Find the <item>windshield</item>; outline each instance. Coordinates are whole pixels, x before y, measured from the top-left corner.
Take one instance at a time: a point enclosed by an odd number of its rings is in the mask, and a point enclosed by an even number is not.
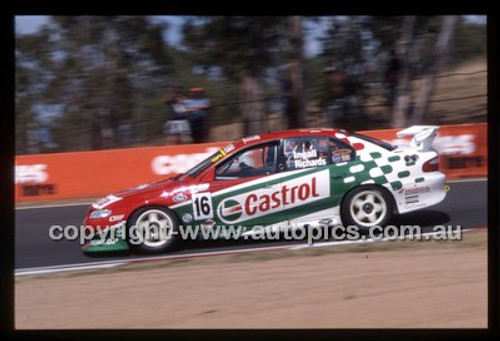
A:
[[[225,156],[236,147],[231,143],[208,157],[188,171],[181,175],[193,178],[194,178],[207,168],[207,167],[223,158]]]
[[[183,174],[184,175],[194,178],[204,170],[210,165],[222,157],[221,151],[220,150],[215,153],[211,155],[207,158]]]
[[[368,136],[353,132],[350,132],[349,135],[359,138],[377,145],[387,150],[391,151],[397,148],[397,146],[395,146],[387,142],[373,138]]]

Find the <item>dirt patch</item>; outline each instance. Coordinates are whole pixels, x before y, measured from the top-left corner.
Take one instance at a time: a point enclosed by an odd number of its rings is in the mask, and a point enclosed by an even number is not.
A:
[[[16,280],[16,329],[83,328],[440,328],[485,328],[487,324],[487,254],[485,233],[476,232],[474,244],[463,241],[430,244],[424,241],[422,249],[415,248],[351,253],[325,253],[310,257],[290,257],[251,261],[225,262],[220,260],[215,262],[152,268],[139,271],[113,271],[72,277],[68,276],[37,278],[23,278]],[[478,235],[485,243],[477,245]]]

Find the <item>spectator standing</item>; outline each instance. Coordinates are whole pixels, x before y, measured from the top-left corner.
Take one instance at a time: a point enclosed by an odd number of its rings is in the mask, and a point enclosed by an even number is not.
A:
[[[190,112],[186,104],[188,100],[179,90],[174,93],[166,96],[164,102],[170,112],[170,116],[164,127],[164,133],[166,136],[166,143],[171,144],[192,143],[192,131],[188,120]]]
[[[207,134],[207,119],[211,105],[210,101],[205,95],[203,88],[196,87],[190,89],[190,97],[186,103],[186,107],[189,113],[188,118],[194,142],[199,143],[204,142]]]
[[[327,95],[325,102],[325,108],[328,116],[328,120],[331,125],[335,126],[337,120],[344,117],[350,108],[351,99],[355,93],[351,82],[348,76],[341,70],[336,67],[328,67],[323,71],[329,75]]]

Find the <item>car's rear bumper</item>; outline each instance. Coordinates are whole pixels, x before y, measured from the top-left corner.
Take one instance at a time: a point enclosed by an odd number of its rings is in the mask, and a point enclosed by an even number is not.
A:
[[[393,192],[397,207],[399,213],[405,213],[422,209],[423,208],[435,205],[443,201],[450,187],[446,185],[446,176],[437,170],[436,172],[425,173],[419,178],[403,183],[403,187],[399,190]],[[419,182],[415,181],[418,179]]]

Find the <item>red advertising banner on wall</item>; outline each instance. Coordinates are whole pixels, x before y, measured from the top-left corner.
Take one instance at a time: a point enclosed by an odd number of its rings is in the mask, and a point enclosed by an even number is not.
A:
[[[166,178],[186,171],[228,143],[226,142],[157,147],[136,148],[81,152],[15,156],[15,201],[22,201],[96,197],[139,185]],[[487,125],[485,123],[442,126],[433,144],[440,154],[440,168],[450,179],[465,177],[482,177],[487,175]],[[374,130],[361,132],[367,135],[397,144],[408,143],[409,140],[397,139],[396,134],[400,129],[390,129],[386,130]]]

